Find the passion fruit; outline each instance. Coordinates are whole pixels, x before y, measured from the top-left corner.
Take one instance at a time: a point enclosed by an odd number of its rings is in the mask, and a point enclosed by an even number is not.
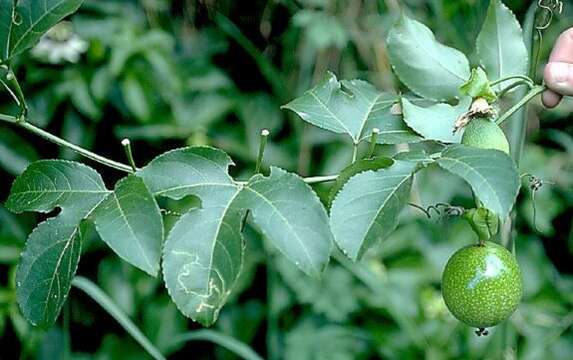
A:
[[[461,143],[468,146],[485,149],[494,149],[502,151],[509,154],[509,144],[507,139],[501,128],[493,121],[488,118],[483,118],[479,117],[473,119],[466,126],[462,138]]]
[[[508,318],[517,308],[522,295],[522,283],[520,270],[514,255],[502,246],[492,242],[487,241],[482,244],[478,244],[467,246],[454,253],[447,263],[442,276],[442,293],[446,306],[456,318],[470,326],[480,329],[480,334],[485,334],[483,329],[497,325]]]

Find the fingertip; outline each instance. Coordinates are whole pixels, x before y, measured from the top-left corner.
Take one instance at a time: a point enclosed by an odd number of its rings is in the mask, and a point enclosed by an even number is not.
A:
[[[553,108],[557,106],[560,102],[562,98],[562,96],[550,90],[546,90],[542,95],[542,101],[543,105],[547,108]]]
[[[544,79],[547,86],[549,88],[553,91],[562,95],[573,95],[573,64],[569,63],[559,62],[551,62],[547,64],[544,70]]]

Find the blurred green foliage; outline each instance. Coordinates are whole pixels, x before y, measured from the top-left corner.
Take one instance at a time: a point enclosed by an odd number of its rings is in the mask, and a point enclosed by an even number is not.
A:
[[[235,175],[246,177],[252,173],[257,153],[259,129],[266,128],[272,132],[264,162],[304,174],[333,174],[348,164],[353,149],[340,137],[306,125],[278,107],[319,81],[328,69],[342,78],[364,78],[383,90],[401,90],[392,74],[383,42],[387,30],[402,8],[430,26],[443,41],[471,55],[487,5],[487,1],[407,0],[255,0],[251,1],[211,0],[97,0],[87,1],[71,19],[72,30],[60,34],[50,31],[52,54],[38,51],[18,57],[14,65],[30,102],[30,121],[82,146],[121,160],[121,138],[133,140],[136,160],[141,165],[163,151],[188,144],[209,144],[222,148],[236,160]],[[568,99],[554,111],[541,111],[538,105],[529,113],[529,139],[520,170],[546,181],[533,200],[526,177],[518,204],[516,250],[524,279],[524,300],[508,326],[495,327],[489,337],[476,337],[472,329],[457,322],[446,310],[440,292],[440,275],[447,258],[458,248],[475,240],[468,224],[456,219],[427,219],[413,208],[405,211],[398,231],[355,264],[335,256],[321,281],[310,279],[266,249],[264,240],[248,226],[245,233],[248,251],[238,290],[223,311],[214,329],[246,343],[267,359],[445,359],[449,358],[570,359],[573,352],[573,160],[573,100]],[[0,206],[0,358],[142,359],[146,355],[111,318],[84,295],[74,289],[58,325],[47,332],[33,328],[21,317],[14,298],[14,269],[25,240],[37,221],[34,216],[15,216]],[[92,279],[129,315],[160,350],[174,358],[234,359],[230,352],[206,342],[173,343],[174,336],[199,327],[179,314],[159,282],[111,255],[92,230],[78,273]],[[7,194],[13,178],[35,159],[55,157],[77,159],[74,153],[58,149],[29,134],[0,127],[0,167],[2,194]],[[471,195],[461,181],[436,168],[417,177],[413,202],[426,206],[439,202],[471,204]],[[573,7],[566,3],[565,12],[544,36],[542,59],[546,57],[557,34],[573,22]],[[505,1],[522,20],[530,2]],[[5,92],[0,105],[1,112],[14,111]],[[109,184],[119,176],[111,170],[99,168]],[[79,61],[70,63],[65,54],[74,49],[80,53]],[[329,185],[316,186],[324,200],[328,197]],[[398,150],[391,146],[378,148],[379,154],[391,154]],[[72,41],[83,41],[87,46],[74,47]]]

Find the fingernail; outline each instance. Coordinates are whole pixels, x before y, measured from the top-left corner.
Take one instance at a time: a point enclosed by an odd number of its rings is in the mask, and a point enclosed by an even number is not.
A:
[[[563,83],[567,83],[570,77],[571,67],[570,69],[570,64],[564,63],[554,63],[550,65],[551,67],[550,71],[552,79],[558,85],[563,85]]]

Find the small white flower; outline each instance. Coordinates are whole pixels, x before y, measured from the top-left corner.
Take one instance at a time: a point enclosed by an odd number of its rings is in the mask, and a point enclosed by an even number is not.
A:
[[[51,64],[59,64],[66,62],[75,63],[79,61],[81,55],[87,51],[88,47],[88,43],[74,33],[70,22],[64,21],[56,25],[45,34],[31,52],[33,57],[41,61],[47,62]]]

